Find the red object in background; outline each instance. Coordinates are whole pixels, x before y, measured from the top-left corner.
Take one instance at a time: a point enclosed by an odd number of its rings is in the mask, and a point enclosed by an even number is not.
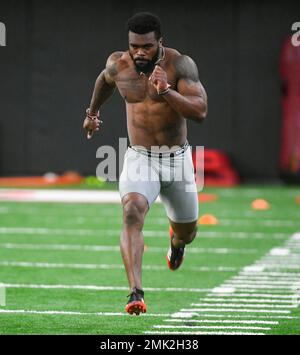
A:
[[[281,99],[282,115],[281,147],[280,156],[280,169],[283,176],[300,176],[300,46],[293,46],[291,42],[291,35],[285,41],[282,48],[280,60],[280,73],[282,84],[282,95]]]
[[[204,186],[219,186],[226,187],[233,186],[237,185],[240,181],[239,175],[235,169],[231,166],[230,160],[227,154],[218,150],[208,149],[204,149]],[[201,155],[197,156],[196,151],[193,151],[193,162],[196,169],[195,175],[197,185],[201,185],[201,173],[203,170],[203,161],[201,161]]]

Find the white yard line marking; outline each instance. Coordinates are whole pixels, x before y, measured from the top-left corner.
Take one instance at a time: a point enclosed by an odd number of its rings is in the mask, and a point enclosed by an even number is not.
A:
[[[294,298],[294,294],[289,295],[283,294],[278,294],[260,293],[227,293],[229,294],[224,293],[224,294],[221,293],[217,295],[219,296],[226,297],[246,297],[251,299],[253,297],[269,298],[278,299],[290,299]],[[216,295],[212,293],[211,293],[206,296],[209,296],[213,297]]]
[[[73,263],[57,263],[35,262],[11,261],[0,261],[0,266],[6,267],[43,268],[48,268],[83,269],[97,270],[100,269],[108,270],[117,269],[124,269],[124,266],[120,264],[95,264]],[[238,268],[222,267],[188,267],[185,269],[190,271],[205,272],[229,272],[236,271]],[[165,266],[159,265],[143,265],[143,270],[160,271],[168,271]]]
[[[7,288],[13,288],[46,289],[75,289],[84,290],[107,291],[128,291],[128,287],[118,286],[109,286],[87,285],[63,285],[57,284],[53,285],[37,284],[19,284],[5,283],[1,283],[1,285]],[[151,292],[193,292],[197,293],[206,292],[210,289],[190,288],[171,288],[173,287],[165,288],[155,288],[145,287],[144,290]]]
[[[28,189],[24,190],[20,189],[0,189],[0,201],[7,201],[30,202],[46,202],[69,203],[121,203],[119,191],[111,191],[79,190],[50,190],[42,189],[44,190]]]
[[[245,280],[235,279],[231,279],[230,282],[232,284],[246,284],[246,280],[247,282],[247,283],[255,286],[258,285],[283,285],[281,286],[287,285],[291,285],[291,283],[300,285],[299,278],[298,281],[295,281],[295,279],[291,279],[284,281],[279,281],[273,280],[275,281],[263,280],[248,280],[250,279]]]
[[[290,254],[290,250],[287,248],[273,248],[269,253],[269,255],[278,256],[285,256]]]
[[[256,275],[254,274],[256,273],[243,271],[239,273],[240,277],[277,277],[300,277],[300,273],[294,272],[270,272],[266,271],[258,272],[260,273]],[[239,277],[238,275],[237,277]]]
[[[292,281],[299,281],[299,276],[278,276],[275,278],[270,276],[258,275],[257,276],[251,275],[240,275],[232,278],[232,280],[237,280],[244,281],[244,282],[248,280],[255,281],[275,281],[273,280],[283,281],[287,280]]]
[[[287,304],[282,305],[264,304],[255,304],[227,303],[191,303],[191,306],[200,307],[224,307],[235,308],[233,307],[240,308],[267,308],[279,308],[283,310],[287,308],[297,308],[298,306],[298,302],[293,305],[285,305]]]
[[[250,303],[268,303],[277,304],[281,303],[285,304],[285,303],[289,304],[290,302],[290,300],[286,300],[270,299],[264,299],[250,298],[252,299],[246,298],[216,298],[210,297],[212,298],[201,298],[201,301],[218,302],[231,302]]]
[[[278,310],[262,309],[258,309],[230,308],[219,308],[221,309],[215,308],[193,308],[189,309],[181,309],[181,312],[225,312],[244,313],[271,313],[286,314],[290,314],[290,310]]]
[[[286,247],[286,243],[290,243],[295,237],[294,234],[285,244],[284,246],[271,249],[267,254],[254,264],[243,268],[239,274],[226,281],[218,287],[213,288],[206,296],[200,298],[200,303],[191,303],[191,308],[183,308],[178,312],[173,314],[171,318],[163,321],[174,322],[174,318],[180,318],[179,322],[184,322],[185,318],[201,317],[202,319],[210,315],[215,317],[217,313],[223,313],[222,317],[227,313],[235,313],[235,317],[239,318],[247,314],[247,318],[255,318],[256,322],[259,314],[266,313],[261,317],[266,323],[269,316],[275,314],[283,316],[283,314],[290,314],[292,309],[298,308],[300,301],[300,284],[297,273],[289,274],[288,272],[282,273],[275,273],[276,278],[271,278],[266,270],[270,269],[270,263],[276,263],[280,260],[285,263],[300,257],[300,254],[291,253],[291,249]],[[178,328],[185,329],[194,329],[198,328],[203,329],[204,326],[195,326],[193,322],[192,326],[184,325],[180,326],[176,325],[164,326],[166,325],[157,325],[153,328],[163,329],[167,328],[173,330]],[[264,331],[273,329],[268,327],[256,327]],[[206,326],[210,329],[217,329],[223,326]],[[227,329],[238,329],[239,326],[231,326]],[[290,292],[291,294],[283,295],[282,292]],[[274,291],[281,291],[280,294],[274,294]],[[268,290],[272,290],[272,294],[267,293]],[[230,323],[229,319],[223,323]],[[241,330],[248,328],[241,326]],[[295,238],[300,238],[298,233]],[[192,323],[194,319],[192,319],[188,322]],[[209,323],[210,320],[203,320]],[[257,291],[263,291],[261,294]],[[252,321],[248,319],[244,321]],[[251,329],[255,330],[255,326]]]
[[[224,287],[220,286],[222,287],[217,287],[213,288],[211,292],[214,293],[218,293],[216,294],[223,293],[231,293],[235,292],[235,287]]]
[[[105,251],[120,252],[120,247],[112,245],[89,245],[67,244],[32,244],[20,243],[22,244],[14,243],[1,243],[0,248],[7,249],[45,250],[76,251],[87,251],[96,252]],[[188,248],[188,253],[198,254],[199,253],[224,254],[253,254],[257,253],[257,249],[239,249],[217,248]],[[158,247],[153,247],[149,246],[146,252],[166,252],[166,248]]]
[[[193,332],[187,331],[145,331],[144,334],[152,334],[173,335],[177,334],[186,335],[265,335],[265,333],[243,332],[234,332],[214,331],[206,331],[208,332],[197,331]]]
[[[1,226],[0,229],[0,234],[15,234],[50,235],[61,235],[84,236],[88,235],[118,237],[120,236],[121,227],[114,229],[100,229],[102,228],[88,229],[51,228],[37,227],[5,227]],[[285,239],[288,233],[264,233],[230,232],[206,231],[201,234],[201,238],[216,238],[249,239],[262,239],[266,238],[279,239]],[[144,230],[143,233],[145,237],[150,238],[157,238],[161,237],[166,238],[168,234],[167,230]]]
[[[193,319],[181,319],[183,318],[178,319],[174,318],[176,319],[166,319],[163,321],[168,322],[182,323],[180,322],[188,323],[192,323],[199,324],[197,323],[221,324],[258,324],[275,325],[280,323],[277,321],[267,321],[261,320],[263,321],[257,320],[221,320],[203,319],[199,320]]]
[[[0,314],[28,314],[49,315],[59,315],[90,316],[120,316],[125,317],[129,316],[130,318],[130,315],[124,312],[125,313],[118,312],[112,313],[114,312],[89,312],[67,311],[48,311],[26,310],[18,310],[20,309],[15,310],[1,309],[0,307]],[[152,317],[167,317],[171,315],[169,314],[157,314],[145,313],[147,314],[143,314],[143,316]]]
[[[261,290],[259,289],[268,290],[266,289],[273,290],[294,290],[295,288],[296,287],[291,284],[290,286],[284,286],[280,285],[276,286],[269,285],[265,285],[251,284],[252,283],[246,284],[237,284],[228,282],[228,283],[225,284],[229,287],[235,287],[237,291],[238,290],[245,289],[250,290],[248,289],[257,290]]]
[[[171,326],[167,325],[154,325],[153,328],[162,329],[221,329],[225,330],[227,329],[234,330],[232,329],[245,330],[269,330],[272,328],[268,327],[250,326],[199,326],[193,325],[189,326],[185,325],[178,325],[180,326],[174,325]]]
[[[293,264],[288,264],[282,263],[284,264],[276,263],[274,262],[273,264],[267,263],[266,263],[260,265],[263,266],[265,270],[286,270],[299,270],[300,268],[300,263],[299,265]]]
[[[226,314],[201,313],[185,311],[181,311],[171,315],[171,318],[182,318],[186,320],[189,318],[194,318],[190,320],[192,321],[196,319],[195,317],[198,317],[202,319],[205,318],[216,318],[227,319],[231,320],[235,318],[239,319],[243,319],[244,318],[249,320],[250,319],[300,319],[300,317],[295,316],[277,315],[256,315],[258,314],[253,315],[249,314],[245,315],[241,314],[238,315]],[[168,320],[163,320],[166,321]]]

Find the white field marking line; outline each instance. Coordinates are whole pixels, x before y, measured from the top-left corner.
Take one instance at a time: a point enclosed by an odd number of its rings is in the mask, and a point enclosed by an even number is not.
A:
[[[5,214],[22,214],[31,215],[29,214],[44,216],[57,216],[57,213],[53,212],[53,210],[42,211],[38,208],[31,207],[25,206],[27,207],[22,208],[22,204],[17,207],[10,208],[6,207],[0,208],[0,213]],[[219,212],[218,216],[222,218],[227,218],[237,219],[244,216],[250,219],[257,219],[258,215],[256,211],[238,211],[239,213],[238,215],[234,208],[233,213],[230,211],[223,211]],[[83,215],[90,215],[89,209],[87,212],[81,208],[77,208],[77,206],[72,207],[66,212],[60,208],[59,212],[66,216],[70,216],[71,215],[75,217],[76,215],[80,217]],[[104,207],[100,205],[99,209],[101,215],[111,216],[115,217],[117,211],[121,216],[122,209],[120,203],[119,208],[116,206],[113,208]],[[161,208],[160,212],[159,207],[158,210],[151,210],[149,217],[160,217],[164,210]],[[285,215],[281,213],[282,216],[288,218],[295,217],[295,219],[300,217],[300,213],[294,212]],[[275,213],[271,210],[263,212],[266,213],[271,217]],[[220,201],[217,202],[220,203]]]
[[[249,276],[251,275],[247,276],[240,276],[232,278],[231,281],[242,282],[247,282],[248,280],[252,282],[256,282],[260,283],[264,282],[268,283],[268,282],[272,283],[276,282],[280,283],[291,282],[296,281],[296,282],[300,280],[299,277],[292,276],[290,277],[281,277],[279,276],[275,278],[274,277],[272,278],[268,276],[258,276],[260,275],[254,276]]]
[[[61,195],[73,195],[72,198],[76,195],[88,196],[87,203],[91,196],[91,194],[94,200],[99,199],[99,203],[103,202],[111,205],[104,211],[109,215],[114,215],[115,209],[116,208],[110,207],[120,200],[119,191],[101,191],[93,190],[95,191],[88,190],[84,191],[84,190],[79,191],[73,190],[38,190],[42,193],[49,191],[48,192],[53,195],[59,195],[61,201]],[[241,211],[236,208],[232,208],[233,213],[229,211],[222,212],[220,215],[226,217],[230,217],[235,219],[240,217],[241,214],[251,218],[258,218],[258,213],[255,211]],[[28,209],[19,204],[16,210],[17,213],[38,213],[43,214],[44,211],[40,211],[39,209],[32,205]],[[3,213],[10,212],[11,208],[4,206],[0,211]],[[8,190],[0,189],[0,196],[4,192],[14,192],[14,190]],[[267,211],[264,211],[264,213],[271,216],[275,213],[271,210]],[[80,211],[82,210],[75,205],[74,208],[72,205],[72,211]],[[110,199],[115,200],[111,202],[104,200],[108,200],[105,195],[109,195]],[[299,214],[295,211],[292,215],[298,218]],[[30,196],[27,196],[27,201],[25,202],[30,202]],[[155,214],[156,210],[152,210],[150,214]],[[27,190],[27,195],[30,195],[31,190]],[[160,209],[160,205],[157,205],[157,208]],[[291,214],[288,214],[287,217],[291,216]],[[222,203],[222,201],[218,201],[218,203]],[[237,211],[240,214],[236,215]],[[84,200],[81,198],[80,202]],[[37,193],[37,190],[33,191]],[[104,208],[100,206],[99,208]]]
[[[144,334],[148,334],[150,335],[152,334],[173,335],[177,334],[182,335],[265,335],[265,333],[244,332],[232,332],[212,331],[206,331],[208,332],[198,331],[193,332],[185,331],[145,331]]]
[[[298,270],[300,269],[299,265],[293,264],[295,265],[289,264],[290,265],[281,264],[283,265],[277,264],[270,264],[264,263],[266,264],[260,264],[267,270],[287,270],[289,269],[294,270]]]
[[[256,220],[250,221],[247,219],[243,220],[239,218],[239,220],[233,219],[224,219],[220,218],[219,221],[220,225],[225,226],[261,226],[273,228],[276,227],[289,227],[299,226],[300,224],[297,220],[289,220],[291,221],[285,220]],[[94,223],[98,223],[99,226],[103,221],[107,223],[111,223],[113,225],[117,224],[121,226],[121,218],[116,218],[112,219],[97,217],[96,222],[94,219]],[[80,217],[71,219],[65,219],[65,221],[69,221],[75,223],[83,223],[87,222],[91,219],[87,217]],[[156,217],[152,220],[155,224],[162,225],[168,225],[167,217],[163,218]],[[54,223],[53,222],[57,221],[57,218],[53,217],[50,217],[43,220]],[[152,219],[150,218],[148,218],[147,221]]]
[[[277,265],[282,268],[285,266],[288,268],[293,268],[298,267],[300,270],[300,263],[298,262],[288,261],[290,262],[286,261],[279,261],[278,259]],[[275,264],[275,259],[274,262]]]
[[[89,235],[101,237],[102,235],[114,237],[120,237],[121,227],[116,229],[67,229],[43,228],[38,227],[34,228],[26,227],[0,227],[0,234],[15,234],[52,235],[69,235],[84,236]],[[198,235],[202,238],[210,239],[211,238],[216,238],[249,239],[262,239],[266,238],[279,239],[285,239],[288,233],[257,233],[235,232],[231,232],[205,231]],[[162,237],[164,238],[168,236],[167,230],[144,230],[143,233],[145,237],[150,238],[157,238]]]
[[[300,241],[300,232],[296,233],[298,232],[294,233],[291,239],[289,240],[294,241]]]
[[[269,298],[269,299],[273,298],[274,299],[293,299],[294,297],[294,295],[293,294],[289,295],[284,294],[279,294],[259,293],[227,293],[229,294],[223,293],[216,293],[218,294],[213,293],[209,293],[207,296],[211,297],[215,296],[230,297],[246,297],[251,299],[253,297]]]
[[[287,269],[291,268],[293,269],[297,269],[297,265],[298,267],[300,266],[296,263],[288,263],[277,261],[273,260],[275,261],[270,262],[266,261],[262,264],[261,264],[265,269],[266,270],[270,270],[271,268],[275,268],[276,270],[276,266],[280,269],[284,269],[285,264]],[[299,268],[298,269],[299,271]]]
[[[87,269],[94,270],[103,269],[107,270],[114,269],[124,269],[124,265],[112,264],[96,264],[72,263],[68,264],[64,263],[56,263],[34,262],[10,261],[0,261],[0,266],[7,267],[18,267],[41,268],[54,268],[77,269]],[[209,267],[188,267],[185,269],[190,271],[211,272],[211,271],[218,272],[229,272],[236,271],[238,268],[222,267],[217,267],[213,268]],[[145,270],[157,271],[166,270],[166,267],[161,265],[144,265],[143,268]]]
[[[258,285],[290,285],[291,283],[300,285],[299,278],[298,281],[291,280],[283,281],[279,281],[273,280],[275,281],[261,280],[240,280],[232,279],[234,280],[230,280],[230,282],[233,286],[233,284],[238,284],[238,285],[247,283],[255,286]]]
[[[65,285],[57,284],[53,285],[37,284],[19,284],[5,283],[1,283],[1,285],[7,288],[12,288],[45,289],[75,289],[84,290],[107,291],[128,291],[128,287],[118,286],[109,286],[87,285]],[[156,288],[144,287],[143,290],[151,292],[193,292],[198,293],[196,292],[204,293],[210,290],[209,289],[191,288],[171,288],[173,287],[165,288]]]
[[[73,229],[65,228],[63,229],[53,228],[35,227],[37,228],[27,227],[0,227],[0,234],[19,234],[48,235],[67,235],[65,234],[84,236],[89,235],[93,235],[97,236],[105,232],[109,235],[113,233],[114,234],[120,234],[121,230],[120,228],[116,229],[108,229],[110,230],[104,229]]]
[[[195,318],[192,317],[200,317],[201,319],[206,318],[222,318],[222,319],[226,318],[231,319],[235,318],[242,319],[244,318],[249,319],[253,318],[256,319],[300,319],[300,317],[295,316],[275,315],[253,315],[249,314],[245,315],[241,314],[240,315],[222,314],[215,314],[211,313],[207,314],[192,312],[178,312],[171,315],[172,319],[175,318],[183,318],[185,319],[192,318],[192,322]]]
[[[276,272],[260,271],[258,275],[256,275],[258,278],[259,276],[263,277],[267,276],[268,277],[300,277],[300,273],[294,272],[288,272],[290,273],[284,272]],[[253,272],[243,271],[238,274],[242,277],[251,277],[251,276],[255,277],[255,274]]]
[[[179,323],[183,322],[188,323],[196,323],[194,324],[201,323],[206,323],[213,324],[211,323],[220,324],[257,324],[276,325],[280,323],[277,321],[267,321],[261,320],[263,321],[257,320],[219,320],[203,319],[199,320],[193,319],[181,319],[183,318],[178,319],[174,318],[176,319],[166,319],[163,321],[168,322],[172,322]]]
[[[0,235],[13,234],[22,235],[26,234],[39,235],[43,236],[48,235],[53,235],[62,236],[66,235],[79,236],[85,236],[90,235],[100,237],[105,236],[116,237],[120,238],[121,227],[114,229],[67,229],[43,228],[38,227],[34,228],[26,227],[0,227]],[[274,239],[285,239],[288,233],[257,233],[235,232],[226,232],[210,231],[206,231],[198,235],[202,238],[208,239],[213,238],[218,238],[245,239],[265,239],[269,238]],[[167,230],[159,230],[155,231],[147,230],[143,230],[144,237],[151,238],[166,238],[168,234]]]
[[[230,281],[241,282],[247,282],[247,283],[251,282],[264,283],[262,282],[269,283],[273,283],[277,281],[277,283],[282,283],[284,284],[288,282],[290,283],[293,282],[299,282],[299,278],[293,277],[281,278],[281,277],[271,279],[267,278],[258,278],[251,277],[247,278],[237,278]]]
[[[219,308],[221,309],[213,308],[192,308],[190,309],[181,309],[181,312],[225,312],[244,313],[267,313],[290,314],[290,310],[279,310],[261,309],[257,309],[229,308]]]
[[[162,329],[213,329],[228,330],[226,329],[233,330],[235,329],[240,330],[271,330],[271,328],[269,327],[249,326],[197,326],[191,325],[193,326],[181,325],[171,325],[173,326],[165,325],[153,325],[153,328]]]
[[[254,303],[268,303],[277,304],[281,303],[286,304],[284,303],[290,304],[290,300],[286,300],[270,299],[266,299],[250,298],[252,299],[246,298],[216,298],[210,297],[212,298],[203,298],[199,299],[202,301],[211,302],[232,302],[249,303],[253,302]]]
[[[125,313],[118,312],[112,313],[114,312],[89,312],[67,311],[48,311],[26,310],[15,310],[1,309],[0,307],[0,314],[28,314],[49,315],[64,315],[85,316],[120,316],[125,317],[129,316],[130,318],[130,315],[124,312]],[[166,317],[171,315],[169,314],[157,314],[145,313],[147,314],[143,314],[143,316],[152,317]]]
[[[297,308],[299,304],[300,303],[296,303],[293,305],[288,305],[284,304],[279,305],[267,304],[261,304],[255,303],[251,304],[233,303],[191,303],[191,306],[198,307],[217,307],[217,308],[221,307],[226,308],[224,307],[233,308],[260,308],[269,308],[274,309],[274,308],[278,309],[283,310],[287,308]]]
[[[294,256],[292,255],[288,258],[283,258],[279,257],[277,258],[271,257],[267,257],[262,260],[262,262],[271,262],[283,264],[298,265],[300,264],[300,257],[298,256]]]
[[[229,287],[236,287],[237,290],[243,290],[245,289],[250,290],[248,289],[257,290],[292,290],[296,287],[292,285],[290,286],[284,286],[278,285],[280,286],[263,285],[259,285],[243,284],[231,284],[229,283],[225,285]],[[299,288],[300,290],[300,287]]]
[[[234,280],[241,280],[246,281],[244,280],[260,281],[264,281],[283,280],[295,280],[295,281],[300,279],[299,276],[276,276],[276,278],[272,277],[273,276],[255,275],[239,275],[241,276],[236,276],[235,275]]]
[[[268,289],[256,288],[250,289],[252,288],[237,288],[237,292],[246,293],[255,293],[262,292],[266,293],[268,292],[271,294],[282,294],[283,291],[286,294],[294,294],[295,289],[291,286],[291,288],[289,289],[274,289],[270,288]]]
[[[297,253],[293,252],[286,255],[268,255],[263,258],[263,260],[281,260],[287,261],[291,259],[297,259],[299,260],[300,255]]]
[[[121,203],[120,195],[118,191],[108,191],[100,190],[102,191],[91,190],[51,190],[45,189],[41,190],[35,189],[7,189],[3,188],[5,189],[0,189],[0,200],[3,201],[31,202],[46,202],[69,203]]]
[[[287,308],[297,308],[299,304],[299,294],[295,293],[297,288],[295,282],[293,280],[289,280],[286,286],[282,286],[282,280],[280,285],[274,284],[273,280],[268,282],[272,285],[265,285],[256,284],[260,281],[242,280],[236,280],[236,283],[233,279],[226,281],[218,287],[215,287],[209,295],[216,298],[221,294],[222,294],[228,297],[229,292],[234,297],[237,292],[241,295],[242,290],[249,288],[256,291],[260,289],[266,290],[268,289],[277,290],[282,289],[294,292],[292,296],[290,304],[271,304],[264,301],[255,303],[255,299],[253,298],[241,305],[242,298],[235,298],[234,302],[227,298],[227,301],[232,303],[215,303],[211,302],[205,303],[191,303],[191,307],[204,307],[202,308],[194,308],[182,309],[178,312],[172,315],[173,318],[180,315],[185,312],[192,316],[197,312],[206,314],[213,313],[240,313],[244,314],[249,313],[253,314],[266,313],[266,315],[275,314],[289,314],[292,312]],[[262,265],[260,260],[254,264],[242,269],[242,272],[252,272],[256,277],[261,272],[265,272],[265,265]],[[269,251],[269,255],[272,254],[275,256],[287,255],[290,253],[288,248],[274,248]],[[204,299],[200,299],[201,302],[210,297],[207,294]],[[291,238],[291,239],[295,238],[295,234]],[[296,237],[300,238],[298,233]]]
[[[74,251],[89,251],[93,252],[104,251],[114,251],[120,252],[119,246],[107,245],[89,245],[67,244],[29,244],[21,243],[23,244],[11,243],[1,243],[0,248],[8,249],[47,250]],[[218,248],[194,248],[190,247],[192,248],[188,248],[188,253],[194,253],[196,254],[201,253],[224,254],[253,254],[259,252],[255,249],[240,249]],[[149,246],[146,252],[165,252],[167,248],[157,247],[153,247]]]

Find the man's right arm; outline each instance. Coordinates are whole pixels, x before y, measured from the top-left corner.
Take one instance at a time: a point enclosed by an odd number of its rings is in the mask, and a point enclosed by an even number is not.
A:
[[[120,57],[120,52],[114,52],[108,59],[106,64],[106,68],[102,71],[96,80],[94,89],[89,109],[89,115],[96,115],[99,109],[104,102],[111,96],[115,89],[115,83],[114,78],[117,73],[116,64],[116,59]]]
[[[106,64],[106,68],[102,71],[96,80],[94,89],[91,101],[90,106],[87,110],[87,115],[82,126],[87,133],[87,138],[91,139],[95,131],[99,131],[101,121],[98,113],[101,106],[112,94],[114,92],[116,84],[114,79],[117,72],[117,68],[116,61],[122,54],[122,52],[114,52],[108,59]]]

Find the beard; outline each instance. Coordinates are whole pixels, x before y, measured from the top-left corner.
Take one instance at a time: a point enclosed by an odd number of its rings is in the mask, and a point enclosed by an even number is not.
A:
[[[131,54],[130,54],[133,61],[135,65],[136,70],[139,74],[142,73],[146,74],[148,73],[152,73],[155,67],[155,63],[156,63],[159,57],[159,49],[158,47],[157,51],[151,60],[147,60],[138,57],[134,59]],[[140,63],[136,63],[140,61],[141,61]],[[141,63],[143,64],[140,64]]]

